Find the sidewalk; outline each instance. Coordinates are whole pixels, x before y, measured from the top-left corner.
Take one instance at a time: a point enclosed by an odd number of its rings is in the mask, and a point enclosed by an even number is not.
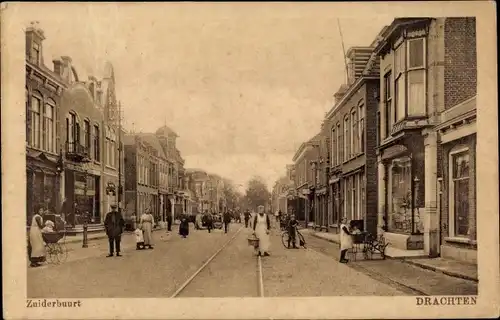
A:
[[[447,275],[453,277],[478,282],[478,276],[477,265],[462,262],[449,259],[439,258],[415,258],[407,257],[400,260],[407,264]],[[335,234],[323,232],[315,232],[311,230],[309,233],[313,236],[336,244],[340,244],[339,234]]]

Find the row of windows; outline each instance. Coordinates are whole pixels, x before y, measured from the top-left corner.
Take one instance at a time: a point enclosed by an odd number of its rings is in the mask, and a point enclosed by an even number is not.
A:
[[[86,119],[83,122],[83,131],[75,113],[71,112],[66,119],[66,136],[67,152],[73,152],[77,151],[80,145],[84,147],[84,152],[86,152],[89,158],[99,162],[101,161],[101,132],[98,124],[91,125],[90,120]],[[118,144],[116,140],[116,136],[110,128],[106,133],[104,146],[105,158],[105,165],[116,168],[119,160],[118,153]],[[83,140],[81,137],[81,133],[83,133]]]
[[[34,92],[31,96],[26,88],[25,93],[25,106],[29,116],[29,121],[27,121],[27,130],[26,135],[27,143],[30,147],[54,153],[56,150],[55,145],[56,123],[56,102],[50,98],[44,101],[43,96],[38,92]]]
[[[365,122],[364,117],[365,109],[363,103],[356,108],[353,108],[349,114],[345,115],[343,123],[343,129],[344,133],[342,134],[341,125],[339,121],[331,130],[331,157],[333,166],[339,165],[343,162],[347,161],[360,154],[365,152]]]
[[[378,131],[384,135],[379,138],[383,139],[390,136],[393,125],[407,117],[418,117],[426,115],[426,55],[426,43],[424,38],[408,40],[400,44],[394,51],[392,64],[393,70],[388,71],[384,74],[382,83],[383,93],[383,101],[382,105],[383,109],[380,115],[384,118],[383,124],[385,129]]]

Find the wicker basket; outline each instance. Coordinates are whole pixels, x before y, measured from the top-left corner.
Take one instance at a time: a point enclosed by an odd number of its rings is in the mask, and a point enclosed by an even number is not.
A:
[[[248,241],[248,245],[254,247],[254,248],[258,248],[259,244],[259,239],[254,236],[252,236],[247,239]]]

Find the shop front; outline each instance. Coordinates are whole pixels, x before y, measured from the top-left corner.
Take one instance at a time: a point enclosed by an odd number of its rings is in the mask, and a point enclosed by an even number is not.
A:
[[[440,128],[441,152],[442,165],[441,169],[442,177],[439,184],[440,202],[440,223],[441,227],[440,244],[440,253],[441,257],[477,264],[477,222],[476,199],[477,182],[476,177],[476,149],[477,141],[475,117],[459,123],[446,124]]]
[[[334,233],[339,233],[339,228],[342,215],[343,217],[342,205],[343,201],[341,189],[341,170],[336,169],[338,170],[332,171],[332,175],[329,181],[331,197],[331,203],[330,201],[331,208],[329,211],[328,224],[329,228],[333,230]]]
[[[65,180],[64,180],[66,204],[66,219],[69,225],[74,226],[83,224],[86,216],[90,224],[99,224],[102,222],[101,211],[101,194],[100,190],[101,177],[93,172],[92,173],[83,171],[73,170],[67,168],[64,173]]]
[[[382,219],[385,239],[394,247],[405,250],[422,250],[424,245],[423,231],[424,233],[425,191],[425,167],[424,141],[422,135],[418,133],[403,135],[401,139],[395,141],[389,146],[385,146],[380,149],[379,162],[379,170],[384,169],[378,174],[384,176],[383,185],[379,187],[379,194],[383,191],[384,209]]]
[[[52,214],[60,213],[60,199],[59,195],[60,175],[57,162],[57,158],[51,156],[47,156],[41,152],[27,152],[26,178],[27,196],[26,203],[27,221],[26,219],[27,225],[31,225],[31,219],[35,212],[37,207],[40,207]]]

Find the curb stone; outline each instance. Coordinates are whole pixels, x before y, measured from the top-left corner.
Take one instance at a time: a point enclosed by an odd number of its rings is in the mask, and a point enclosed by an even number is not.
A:
[[[478,279],[470,276],[461,274],[453,271],[443,270],[437,267],[427,265],[417,262],[413,261],[413,259],[420,258],[422,257],[414,257],[416,258],[410,257],[411,258],[405,257],[400,258],[396,257],[390,257],[386,256],[386,258],[394,260],[400,260],[400,261],[420,268],[440,273],[453,277],[471,281],[478,283]],[[310,233],[315,237],[332,243],[339,244],[339,243],[331,239],[326,239],[317,235],[316,233]]]
[[[451,271],[440,269],[442,268],[427,265],[417,262],[410,260],[404,260],[405,263],[419,267],[423,269],[429,270],[447,275],[452,277],[459,278],[466,280],[471,281],[478,283],[478,279],[470,276]]]

